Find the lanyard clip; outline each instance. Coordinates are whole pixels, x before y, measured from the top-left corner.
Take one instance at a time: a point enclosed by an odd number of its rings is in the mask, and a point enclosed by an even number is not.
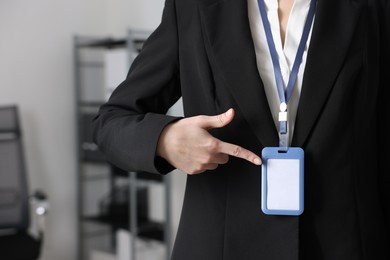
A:
[[[286,134],[287,132],[288,112],[287,114],[287,104],[284,102],[283,101],[280,105],[280,110],[278,118],[279,124],[279,130],[280,134]]]
[[[279,120],[279,142],[280,152],[287,152],[288,148],[289,138],[288,131],[288,127],[287,104],[284,102],[283,101],[280,105]]]

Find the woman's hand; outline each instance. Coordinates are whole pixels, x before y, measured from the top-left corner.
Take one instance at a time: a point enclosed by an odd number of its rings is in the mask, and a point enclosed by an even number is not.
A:
[[[182,119],[166,126],[162,132],[158,144],[157,151],[157,155],[163,158],[175,167],[189,174],[197,174],[209,170],[217,169],[218,165],[227,163],[229,159],[229,155],[244,159],[256,165],[261,165],[261,158],[252,152],[237,145],[224,142],[212,136],[207,130],[214,128],[221,128],[229,124],[234,119],[234,110],[230,109],[222,114],[214,116],[196,116]]]

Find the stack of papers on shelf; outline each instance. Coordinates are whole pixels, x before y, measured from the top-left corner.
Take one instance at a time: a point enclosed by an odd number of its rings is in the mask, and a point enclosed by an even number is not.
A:
[[[161,242],[155,241],[148,241],[140,239],[136,239],[136,260],[166,260],[166,250],[165,246]],[[116,260],[130,260],[132,255],[131,240],[133,238],[130,233],[126,230],[118,230],[117,235],[117,256]]]
[[[91,251],[90,258],[92,260],[116,260],[116,256],[112,254],[105,252],[94,250],[95,251]]]
[[[106,50],[104,59],[105,69],[105,76],[104,74],[105,82],[105,97],[107,101],[111,94],[118,85],[125,80],[127,74],[131,63],[131,56],[130,56],[127,48],[117,48],[119,49]]]

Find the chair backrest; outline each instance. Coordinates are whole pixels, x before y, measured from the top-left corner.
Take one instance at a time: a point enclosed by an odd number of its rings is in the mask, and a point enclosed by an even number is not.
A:
[[[5,229],[26,230],[29,225],[29,198],[27,186],[27,180],[25,168],[18,114],[18,110],[16,106],[8,106],[6,107],[0,107],[0,229]]]

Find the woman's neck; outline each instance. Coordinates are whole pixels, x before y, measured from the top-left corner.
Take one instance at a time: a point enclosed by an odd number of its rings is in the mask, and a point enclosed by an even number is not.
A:
[[[291,11],[292,8],[295,0],[279,0],[279,5],[278,12],[279,18],[280,32],[283,48],[285,42],[286,32],[288,21]]]

